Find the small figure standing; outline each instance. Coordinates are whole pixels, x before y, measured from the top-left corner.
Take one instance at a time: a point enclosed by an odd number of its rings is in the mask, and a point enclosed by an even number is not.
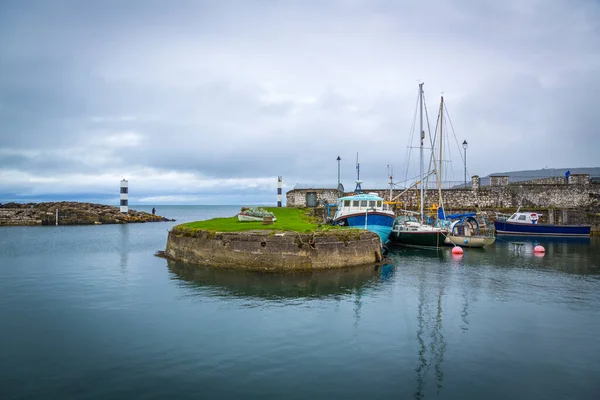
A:
[[[153,206],[152,211],[152,215],[155,215],[156,211],[156,210]]]

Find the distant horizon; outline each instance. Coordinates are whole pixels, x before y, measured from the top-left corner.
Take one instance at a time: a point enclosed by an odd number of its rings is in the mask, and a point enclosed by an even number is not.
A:
[[[257,189],[255,193],[250,191],[243,196],[234,196],[230,194],[222,195],[215,193],[209,193],[201,195],[188,196],[184,194],[156,194],[152,196],[142,196],[130,197],[130,207],[137,206],[141,207],[162,205],[177,206],[217,206],[221,205],[234,206],[245,206],[249,205],[258,206],[276,206],[276,182],[274,182],[272,189],[267,192],[264,188]],[[104,193],[86,193],[81,191],[72,194],[62,193],[34,195],[28,196],[0,197],[0,203],[4,204],[12,202],[21,204],[30,203],[57,202],[82,202],[115,206],[119,205],[118,185],[115,185],[115,192],[109,196]],[[562,176],[562,171],[570,170],[572,174],[586,172],[594,176],[600,176],[600,167],[590,167],[560,168],[550,167],[532,170],[516,170],[505,172],[496,172],[480,177],[483,185],[492,175],[507,175],[513,177],[514,181],[545,178],[552,176]],[[297,185],[284,184],[283,199],[284,207],[286,202],[285,194]],[[365,190],[387,190],[390,186],[380,187],[368,187],[363,183]],[[347,193],[353,190],[355,182],[351,182],[348,187],[344,186]],[[561,173],[547,175],[543,172],[561,171]],[[467,185],[471,185],[471,177],[467,176]],[[244,201],[239,197],[246,197],[249,201]],[[297,184],[305,185],[304,181]],[[460,179],[457,183],[463,183]],[[139,199],[146,199],[144,202]]]

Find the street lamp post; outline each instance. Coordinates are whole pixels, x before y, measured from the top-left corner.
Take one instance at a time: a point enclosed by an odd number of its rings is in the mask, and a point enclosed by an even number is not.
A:
[[[340,187],[340,163],[341,159],[338,155],[337,159],[338,165],[338,183],[337,188],[339,191]]]
[[[464,181],[465,189],[467,186],[467,177],[466,166],[467,164],[466,159],[468,144],[466,140],[464,140],[462,144],[464,151]]]

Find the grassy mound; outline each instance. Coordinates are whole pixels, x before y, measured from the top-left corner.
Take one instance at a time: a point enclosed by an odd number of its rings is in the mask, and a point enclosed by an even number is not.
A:
[[[276,230],[283,231],[312,232],[318,229],[322,230],[334,228],[328,225],[319,225],[318,220],[310,215],[310,210],[304,209],[281,207],[263,208],[275,214],[277,220],[271,225],[263,225],[262,222],[239,222],[237,216],[226,218],[217,218],[209,220],[192,222],[180,225],[176,228],[187,230],[205,230],[219,232],[233,232],[257,230]]]

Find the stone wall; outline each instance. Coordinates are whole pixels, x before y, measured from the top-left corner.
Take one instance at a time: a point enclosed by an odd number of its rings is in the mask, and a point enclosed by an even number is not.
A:
[[[376,233],[362,230],[335,230],[317,234],[301,234],[294,232],[255,231],[219,233],[175,227],[169,234],[165,253],[168,258],[176,261],[222,268],[238,268],[251,270],[278,271],[315,270],[358,266],[379,263],[382,259],[380,238]]]
[[[570,174],[568,178],[568,183],[571,184],[579,184],[586,185],[590,183],[590,175],[588,174]]]
[[[343,196],[345,193],[336,189],[294,189],[286,192],[286,206],[291,207],[301,207],[306,206],[307,202],[307,193],[315,193],[316,195],[317,203],[319,204],[330,203],[328,204],[336,203],[338,198]]]
[[[543,179],[542,184],[538,180],[513,183],[507,183],[507,177],[495,177],[494,185],[480,186],[478,176],[472,176],[472,188],[442,189],[442,197],[447,209],[462,209],[485,208],[492,209],[517,207],[569,209],[596,210],[600,209],[600,183],[591,182],[588,175],[576,176],[570,175],[568,186],[562,177]],[[420,192],[416,189],[410,189],[398,199],[403,202],[403,208],[414,209],[419,208]],[[302,191],[289,191],[288,196],[288,206],[306,206],[306,196],[299,193]],[[425,193],[425,204],[429,206],[434,203],[438,203],[438,189],[427,189]],[[351,193],[344,194],[331,190],[321,190],[321,192],[328,192],[328,196],[320,196],[326,198],[329,203],[335,203],[337,198]],[[366,193],[373,192],[386,199],[389,199],[389,189],[364,189]],[[393,190],[393,197],[399,195],[403,190]]]
[[[567,183],[565,178],[563,177],[551,177],[547,178],[542,178],[531,180],[517,182],[520,184],[531,185],[529,184],[538,185],[556,185],[565,184]]]
[[[504,186],[508,185],[509,181],[509,177],[507,176],[490,176],[490,186]]]
[[[491,186],[481,187],[477,190],[467,189],[442,189],[442,198],[447,209],[498,208],[524,207],[543,208],[578,209],[586,210],[600,208],[600,184],[579,185],[551,184],[544,185],[534,184],[510,184],[506,186]],[[403,202],[403,208],[418,208],[420,192],[413,190],[407,192],[398,199]],[[430,189],[425,191],[425,204],[430,205],[434,203],[439,203],[437,190]],[[385,190],[373,191],[388,198],[389,192]],[[398,193],[394,190],[394,196]]]

